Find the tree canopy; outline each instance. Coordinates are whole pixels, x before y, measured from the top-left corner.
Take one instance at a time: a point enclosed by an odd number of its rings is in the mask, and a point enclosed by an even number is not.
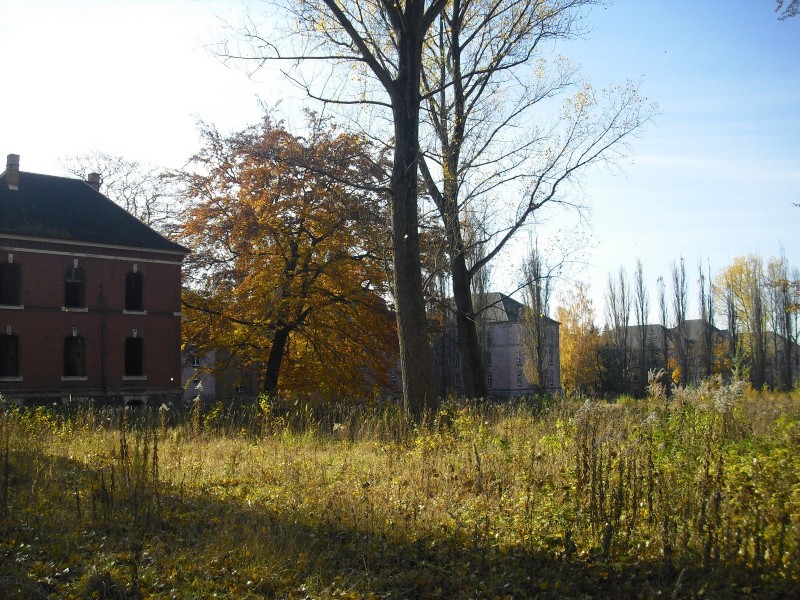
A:
[[[260,368],[263,390],[268,393],[306,392],[363,397],[384,386],[396,360],[393,318],[384,300],[388,292],[382,240],[385,218],[377,192],[385,177],[383,160],[363,138],[337,131],[331,123],[312,121],[308,138],[295,135],[267,114],[261,123],[226,137],[208,125],[202,130],[203,148],[191,159],[192,169],[177,174],[189,205],[182,230],[182,241],[194,251],[185,264],[187,288],[184,300],[186,343],[200,349],[227,348],[238,362]]]
[[[549,69],[538,48],[579,31],[580,9],[595,0],[408,0],[399,4],[380,0],[308,0],[300,3],[276,1],[290,17],[291,29],[285,37],[271,36],[254,24],[239,31],[252,47],[244,53],[223,48],[226,58],[245,59],[258,66],[271,59],[314,65],[313,77],[302,66],[286,74],[313,98],[331,105],[358,107],[357,126],[391,148],[393,164],[388,194],[391,218],[394,288],[405,402],[416,418],[436,407],[423,278],[420,256],[420,207],[418,199],[418,169],[422,174],[441,218],[454,295],[460,351],[465,367],[465,393],[480,397],[485,391],[472,296],[472,280],[546,204],[576,205],[564,192],[569,182],[590,165],[616,160],[628,148],[628,141],[653,115],[633,84],[598,94],[588,85],[579,86],[569,63],[557,59]],[[487,225],[473,243],[481,246],[479,262],[470,264],[465,257],[471,250],[462,229],[471,212]],[[528,112],[569,89],[574,94],[564,99],[561,111],[548,120]],[[496,210],[492,223],[475,209],[479,204],[500,206],[499,199],[510,199]],[[376,108],[380,125],[363,116],[368,108]]]

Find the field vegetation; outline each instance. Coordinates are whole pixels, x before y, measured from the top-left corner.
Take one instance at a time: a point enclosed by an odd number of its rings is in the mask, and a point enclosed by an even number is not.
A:
[[[295,400],[230,409],[219,406],[179,414],[174,411],[23,409],[6,403],[0,412],[2,467],[0,471],[0,596],[7,598],[681,598],[791,597],[800,594],[800,395],[749,392],[740,384],[726,386],[713,381],[697,388],[678,390],[672,399],[531,403],[447,402],[426,428],[409,425],[395,405],[318,406]]]

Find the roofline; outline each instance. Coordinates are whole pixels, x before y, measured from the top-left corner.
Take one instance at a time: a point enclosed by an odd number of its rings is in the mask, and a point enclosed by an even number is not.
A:
[[[174,260],[137,257],[120,255],[122,256],[95,254],[84,252],[71,252],[64,250],[45,250],[38,248],[28,248],[22,247],[18,248],[0,245],[0,249],[4,251],[35,254],[89,258],[95,258],[107,260],[116,260],[157,264],[165,264],[179,266],[183,265],[182,260]]]
[[[503,304],[506,299],[517,305],[517,307],[526,310],[530,310],[530,307],[524,303],[503,292],[485,292],[481,294],[473,292],[471,294],[473,301],[480,296],[488,297],[486,296],[496,295],[500,298],[497,301],[489,303],[484,307],[476,311],[476,314],[480,314],[490,308],[498,308],[507,315],[510,314],[505,309]],[[518,323],[522,320],[518,318],[515,321],[510,319],[494,321],[486,321],[490,323]],[[560,326],[560,322],[547,315],[543,315],[545,320]],[[454,297],[450,296],[447,301],[452,301]]]
[[[183,251],[163,249],[147,246],[131,246],[108,244],[104,244],[93,242],[80,241],[57,238],[50,238],[23,236],[5,233],[0,230],[0,237],[16,240],[37,242],[52,243],[79,246],[86,246],[98,248],[106,248],[121,249],[131,251],[149,251],[175,255],[184,257],[191,253],[189,249],[163,238],[167,242],[183,248]]]

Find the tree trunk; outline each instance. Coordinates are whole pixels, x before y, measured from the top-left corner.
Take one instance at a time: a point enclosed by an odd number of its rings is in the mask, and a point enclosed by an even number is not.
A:
[[[271,346],[265,370],[263,385],[263,392],[270,396],[274,396],[277,390],[278,378],[290,331],[290,328],[282,328],[276,334]]]
[[[793,344],[791,338],[791,313],[788,309],[789,302],[785,302],[786,308],[784,312],[785,323],[784,324],[784,341],[783,339],[784,348],[783,381],[782,390],[787,392],[791,390],[793,381]]]
[[[419,423],[438,408],[438,399],[436,395],[431,346],[428,331],[419,248],[418,207],[418,158],[419,148],[420,78],[423,30],[422,26],[424,2],[411,2],[406,5],[407,30],[399,36],[398,61],[400,68],[394,87],[392,102],[395,130],[395,149],[391,185],[392,240],[394,253],[396,314],[400,346],[400,356],[405,410]]]
[[[763,309],[760,278],[756,278],[752,285],[753,305],[752,313],[753,312],[751,328],[752,344],[752,360],[751,383],[754,388],[758,390],[762,389],[765,383],[766,361],[766,349],[763,319]]]
[[[486,381],[481,350],[478,339],[477,328],[477,321],[472,300],[471,283],[464,253],[460,252],[454,256],[451,264],[453,293],[456,315],[459,354],[462,365],[462,376],[464,387],[464,393],[467,398],[482,398],[487,396]]]

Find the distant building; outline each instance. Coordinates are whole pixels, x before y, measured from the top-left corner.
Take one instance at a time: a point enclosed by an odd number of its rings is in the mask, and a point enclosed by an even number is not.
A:
[[[258,374],[255,369],[245,369],[226,351],[220,350],[199,354],[188,348],[183,354],[181,375],[182,389],[182,399],[185,405],[198,399],[204,404],[211,404],[218,401],[241,400],[251,401],[257,399],[260,392]]]
[[[489,293],[481,297],[475,296],[474,300],[478,316],[480,342],[483,353],[487,392],[494,397],[508,397],[529,396],[539,393],[552,393],[560,390],[560,375],[559,322],[545,317],[546,329],[544,355],[544,380],[541,388],[531,383],[526,374],[526,363],[529,359],[525,346],[525,337],[528,333],[524,321],[525,305],[502,293]],[[439,393],[443,396],[453,393],[460,396],[463,392],[462,365],[459,357],[455,319],[450,313],[446,320],[443,333],[434,341],[434,367],[437,374]]]
[[[679,327],[666,328],[658,324],[648,324],[643,327],[635,325],[627,327],[628,361],[627,378],[619,372],[617,378],[625,381],[617,386],[628,386],[621,390],[637,395],[645,395],[647,386],[647,375],[650,370],[666,369],[670,372],[677,367],[682,368],[685,384],[698,384],[712,374],[728,374],[731,366],[731,331],[718,328],[708,321],[700,319],[688,319]],[[800,370],[800,345],[773,332],[765,331],[765,385],[778,388],[789,378],[795,381]],[[645,334],[644,368],[641,368],[641,331]],[[613,329],[604,333],[609,347],[613,342]],[[740,331],[739,336],[750,335]]]
[[[0,394],[20,401],[41,402],[97,401],[124,404],[146,404],[178,399],[181,393],[181,264],[189,250],[164,238],[100,193],[100,176],[91,173],[86,181],[19,171],[19,155],[10,154],[0,180]]]

